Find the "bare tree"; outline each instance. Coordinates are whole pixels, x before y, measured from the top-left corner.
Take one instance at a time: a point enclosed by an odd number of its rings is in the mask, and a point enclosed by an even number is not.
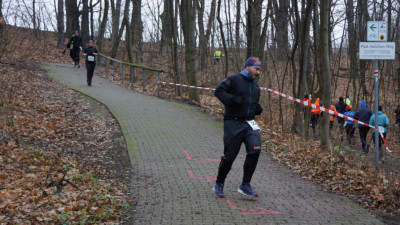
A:
[[[357,46],[356,39],[356,32],[354,18],[354,9],[353,0],[347,0],[346,7],[346,13],[348,28],[348,52],[350,60],[350,82],[351,82],[353,86],[352,91],[353,89],[352,97],[354,103],[357,95],[356,78],[358,67],[357,49],[356,46]]]
[[[123,20],[122,24],[125,26],[126,36],[125,46],[127,47],[128,57],[129,62],[133,63],[133,58],[132,53],[131,44],[129,40],[131,40],[131,29],[129,21],[129,14],[130,0],[126,0],[125,5]]]
[[[297,97],[301,98],[305,95],[306,91],[306,79],[310,74],[310,40],[309,35],[310,31],[312,0],[302,1],[301,4],[302,9],[301,12],[301,17],[299,12],[298,7],[297,1],[293,0],[293,4],[295,16],[295,39],[292,51],[291,57],[293,69],[293,76],[296,77],[295,57],[295,53],[298,45],[299,47],[299,55],[298,59],[299,69],[299,77],[297,87]],[[304,135],[305,127],[303,123],[303,106],[299,104],[295,103],[295,112],[294,114],[292,131],[296,133]],[[296,92],[295,87],[293,90],[295,94]],[[294,81],[293,87],[296,86]],[[308,120],[306,120],[306,124],[308,124]]]
[[[174,3],[168,0],[164,0],[164,7],[163,12],[161,15],[162,26],[161,35],[160,52],[162,52],[162,49],[164,45],[171,46],[172,44],[172,36],[171,27],[169,23],[171,22],[171,17],[173,12],[171,10],[170,12],[171,8],[169,5]]]
[[[358,0],[357,3],[357,11],[356,16],[357,14],[358,35],[358,39],[360,40],[364,40],[366,39],[366,35],[365,28],[369,19],[368,9],[368,5],[366,1],[362,0]],[[369,95],[365,82],[365,76],[367,68],[367,61],[363,60],[362,59],[359,63],[359,72],[360,84],[363,91],[363,95],[365,99]],[[355,96],[353,96],[353,102],[355,102],[354,99]]]
[[[138,58],[140,62],[143,62],[142,38],[143,34],[143,22],[141,16],[141,8],[142,1],[140,0],[132,0],[133,5],[132,10],[132,20],[131,24],[132,38],[132,44],[137,47],[136,48],[136,52],[138,53]]]
[[[84,44],[86,44],[89,39],[89,11],[88,0],[82,0],[82,11],[81,28],[81,37]]]
[[[121,8],[121,0],[116,0],[111,0],[112,20],[112,29],[111,34],[112,50],[111,57],[114,58],[115,58],[117,53],[118,47],[119,41],[117,40],[120,32],[119,31],[120,18]]]
[[[193,8],[193,4],[192,0],[188,0],[186,1],[182,1],[180,6],[181,20],[182,28],[184,37],[185,47],[185,62],[187,78],[189,84],[192,85],[197,86],[196,74],[195,61],[195,47],[194,24],[194,16],[192,13]],[[199,102],[199,95],[197,89],[189,89],[189,99]]]
[[[221,0],[218,0],[217,18],[217,19],[219,23],[220,33],[225,55],[225,69],[224,74],[226,78],[228,75],[228,51],[225,39],[224,31],[223,30],[223,25],[220,16]]]
[[[93,5],[93,0],[90,0],[89,5],[90,21],[90,39],[94,39],[95,32],[94,23],[94,7],[99,4],[101,5],[101,0],[98,0],[96,4],[95,2]],[[99,16],[99,20],[100,22],[101,14],[101,7],[100,5]]]
[[[275,40],[277,44],[277,58],[280,60],[286,60],[288,55],[288,29],[289,13],[288,15],[289,8],[289,4],[290,4],[289,0],[273,0],[274,11],[276,15],[275,18],[274,23],[276,30],[275,36]]]
[[[79,8],[77,4],[77,0],[67,0],[65,1],[66,7],[66,33],[67,37],[69,37],[73,34],[74,30],[79,30]]]
[[[64,28],[64,1],[62,0],[58,0],[58,6],[57,21],[57,25],[58,37],[57,35],[58,40],[57,45],[58,48],[64,48],[65,37]],[[0,4],[1,6],[1,1]]]
[[[108,20],[109,2],[109,0],[104,0],[105,5],[104,8],[103,17],[100,24],[98,39],[98,48],[100,52],[102,52],[103,46],[104,35],[105,33],[107,20]]]
[[[247,57],[253,56],[260,57],[262,49],[261,50],[259,44],[260,46],[261,21],[262,4],[263,0],[248,0],[248,11],[246,12],[247,16],[247,27],[246,31],[247,39]]]
[[[211,7],[209,16],[206,28],[206,30],[204,30],[204,25],[203,21],[205,8],[205,0],[196,0],[200,2],[198,2],[198,20],[199,34],[199,38],[200,58],[199,69],[202,69],[206,67],[207,51],[208,47],[209,47],[208,43],[210,38],[211,33],[211,29],[215,19],[216,1],[217,0],[212,0],[211,3]]]
[[[171,8],[169,9],[172,13],[170,18],[171,20],[169,24],[171,27],[170,29],[172,33],[172,43],[173,41],[171,57],[173,62],[173,66],[175,74],[175,82],[177,83],[181,83],[181,74],[179,70],[178,55],[178,42],[177,38],[178,32],[178,27],[177,22],[178,18],[178,10],[179,0],[175,0],[175,9],[174,11],[173,4],[173,0],[169,0],[170,2],[169,7]],[[176,87],[176,92],[178,96],[182,96],[182,88],[180,87]]]
[[[320,1],[320,19],[321,17],[320,35],[321,41],[320,39],[321,46],[320,51],[322,72],[323,84],[322,90],[323,94],[323,106],[328,109],[330,109],[331,103],[331,74],[329,56],[329,37],[328,39],[329,31],[329,25],[330,5],[330,1]],[[329,150],[330,146],[329,127],[330,115],[324,112],[322,115],[320,130],[320,134],[321,148],[324,150]]]

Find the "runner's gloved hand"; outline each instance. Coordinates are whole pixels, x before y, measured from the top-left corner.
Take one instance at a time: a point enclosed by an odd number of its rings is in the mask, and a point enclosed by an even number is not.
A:
[[[238,105],[243,104],[243,98],[240,96],[236,97],[233,98],[234,103],[238,104],[240,104]]]
[[[82,50],[82,47],[80,47],[80,50]]]

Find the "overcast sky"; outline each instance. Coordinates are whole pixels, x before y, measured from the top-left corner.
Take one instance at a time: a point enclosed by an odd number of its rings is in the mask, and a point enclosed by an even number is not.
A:
[[[159,40],[160,36],[161,22],[158,15],[162,14],[163,8],[162,0],[142,0],[142,18],[144,25],[144,32],[143,37],[145,41],[152,41]],[[8,24],[31,28],[33,27],[32,18],[32,0],[3,0],[3,13]],[[56,10],[57,0],[36,0],[36,12],[40,25],[40,29],[44,30],[55,31],[56,29]],[[332,6],[333,17],[335,21],[334,31],[332,34],[334,42],[333,44],[337,46],[339,45],[345,26],[344,21],[345,17],[344,12],[344,0],[338,0],[334,6]],[[236,8],[236,0],[222,0],[221,18],[226,25],[226,18],[230,15],[232,22],[235,18]],[[242,0],[241,13],[242,22],[245,23],[246,0]],[[211,0],[206,0],[206,6],[204,20],[206,24],[210,9]],[[95,9],[95,23],[94,25],[96,32],[98,27],[98,18],[99,4]],[[108,36],[111,26],[111,10],[109,13],[109,21],[107,26],[108,30]],[[243,26],[241,26],[242,32],[242,39],[245,39]],[[264,1],[264,8],[263,15],[265,15],[265,10],[267,1]],[[122,0],[122,7],[123,9],[125,0]],[[289,29],[289,38],[291,38],[291,33]],[[226,14],[229,10],[230,14]]]

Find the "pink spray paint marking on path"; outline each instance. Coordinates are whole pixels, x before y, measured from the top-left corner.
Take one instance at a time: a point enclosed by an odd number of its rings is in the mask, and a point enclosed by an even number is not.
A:
[[[193,158],[189,155],[188,151],[184,150],[184,151],[186,155],[188,160],[194,160],[200,162],[219,162],[222,160],[218,159],[213,159],[204,157],[200,158]]]
[[[282,213],[275,211],[268,210],[264,208],[259,207],[255,207],[257,210],[246,209],[242,208],[236,206],[228,200],[225,200],[232,209],[236,209],[242,211],[240,214],[243,215],[269,215],[276,214],[274,215],[282,214]]]
[[[215,177],[208,176],[200,177],[196,177],[193,175],[193,171],[189,170],[188,171],[189,177],[193,179],[204,180],[208,182],[214,182],[218,179]]]

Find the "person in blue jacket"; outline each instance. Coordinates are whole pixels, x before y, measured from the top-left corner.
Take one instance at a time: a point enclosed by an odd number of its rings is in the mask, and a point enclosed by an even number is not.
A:
[[[388,118],[382,111],[383,108],[380,104],[378,107],[378,127],[383,127],[383,137],[386,138],[387,132],[387,127],[389,126],[389,122]],[[379,136],[379,160],[382,161],[384,160],[384,156],[383,152],[381,148],[383,140],[382,139],[380,135]],[[370,125],[375,126],[375,114],[371,116],[369,123]],[[376,145],[375,140],[375,130],[373,130],[373,134],[372,138],[373,138],[374,145]]]
[[[364,100],[362,100],[360,104],[360,108],[356,111],[355,118],[356,119],[364,123],[369,124],[370,119],[373,113],[372,112],[372,111],[366,108],[366,104]],[[365,125],[358,124],[359,133],[362,144],[363,153],[368,153],[369,149],[369,144],[367,144],[367,142],[366,138],[368,134],[370,128],[367,126],[363,126]]]
[[[352,140],[354,139],[355,127],[354,128],[355,122],[347,119],[344,125],[345,126],[346,136],[347,134],[347,139],[349,144],[352,144]],[[351,112],[351,108],[348,104],[346,107],[346,112],[343,114],[349,117],[354,118],[355,113],[352,110]]]

